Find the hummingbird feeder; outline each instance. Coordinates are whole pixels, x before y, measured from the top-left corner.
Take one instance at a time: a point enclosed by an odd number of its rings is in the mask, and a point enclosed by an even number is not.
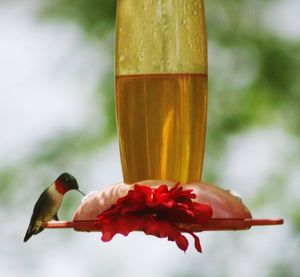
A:
[[[147,234],[175,241],[178,247],[185,251],[189,243],[183,234],[187,233],[194,237],[196,249],[201,252],[200,242],[194,232],[232,230],[246,230],[254,226],[283,224],[283,219],[253,219],[249,211],[239,196],[216,186],[201,182],[202,166],[204,154],[207,108],[207,42],[203,0],[188,1],[176,0],[146,1],[134,0],[118,0],[116,31],[116,50],[115,63],[116,85],[115,93],[119,143],[124,181],[87,196],[75,213],[72,221],[54,221],[42,223],[44,228],[72,228],[77,231],[102,231],[102,241],[110,241],[116,233],[126,235],[133,231],[143,231]]]

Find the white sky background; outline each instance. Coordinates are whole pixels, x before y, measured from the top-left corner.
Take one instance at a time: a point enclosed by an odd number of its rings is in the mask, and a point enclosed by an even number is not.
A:
[[[84,37],[74,25],[41,23],[36,21],[33,15],[36,2],[32,1],[16,2],[6,1],[0,5],[0,32],[1,36],[0,51],[0,101],[1,105],[0,116],[1,135],[0,140],[0,165],[7,164],[23,157],[32,151],[37,142],[52,136],[63,130],[73,130],[80,127],[86,118],[88,109],[89,97],[82,97],[82,94],[91,94],[106,64],[98,49],[85,41]]]
[[[286,39],[293,39],[298,40],[300,35],[300,21],[299,17],[300,9],[300,0],[282,0],[280,1],[274,1],[273,8],[267,10],[265,17],[265,23],[270,29],[272,31],[279,34],[282,37]]]
[[[90,95],[106,66],[105,59],[96,47],[87,42],[80,30],[75,25],[36,22],[34,17],[37,1],[6,1],[0,3],[0,125],[1,129],[0,144],[0,167],[12,164],[33,152],[37,143],[64,130],[76,130],[84,122],[88,114],[89,98],[81,97],[83,93]],[[210,264],[223,265],[226,272],[232,272],[232,276],[266,276],[266,265],[282,258],[282,251],[285,251],[285,259],[296,260],[297,241],[291,240],[289,228],[270,228],[244,233],[210,233],[200,235],[205,254],[198,255],[193,248],[192,240],[187,255],[180,252],[173,243],[137,234],[131,235],[127,240],[119,236],[111,242],[105,244],[100,241],[100,234],[88,234],[74,233],[60,237],[56,231],[45,231],[24,246],[22,242],[23,235],[7,229],[2,230],[0,253],[0,276],[6,276],[102,276],[173,276],[184,271],[184,265],[192,265],[195,276],[200,276],[199,271],[208,276],[218,276],[220,268]],[[224,160],[219,162],[224,164],[224,173],[220,178],[220,182],[250,198],[254,196],[268,174],[281,167],[278,161],[289,161],[297,141],[273,127],[267,130],[254,130],[230,140]],[[292,40],[300,35],[299,1],[281,1],[283,8],[275,7],[268,12],[266,24]],[[95,169],[91,169],[94,180],[101,171],[100,182],[114,182],[121,178],[120,165],[116,141],[95,158]],[[300,179],[296,169],[291,174],[290,186],[286,193],[293,199],[298,196],[292,194]],[[11,230],[16,230],[20,223],[29,220],[29,215],[20,213],[19,218],[12,223]],[[239,254],[241,250],[247,255],[247,259]],[[282,214],[268,214],[272,216],[282,216]],[[240,183],[248,184],[241,188]],[[260,160],[256,159],[259,152]]]

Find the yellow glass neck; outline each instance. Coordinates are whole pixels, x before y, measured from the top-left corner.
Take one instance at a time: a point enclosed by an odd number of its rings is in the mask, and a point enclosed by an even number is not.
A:
[[[142,74],[165,73],[194,73],[207,74],[207,43],[203,0],[190,1],[176,0],[119,0],[118,3],[116,34],[116,66],[115,71],[116,75],[129,75]]]

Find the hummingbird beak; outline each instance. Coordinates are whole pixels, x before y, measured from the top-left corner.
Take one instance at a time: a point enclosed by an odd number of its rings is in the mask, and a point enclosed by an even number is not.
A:
[[[86,194],[84,193],[79,189],[76,190],[79,192],[84,196],[86,196]]]

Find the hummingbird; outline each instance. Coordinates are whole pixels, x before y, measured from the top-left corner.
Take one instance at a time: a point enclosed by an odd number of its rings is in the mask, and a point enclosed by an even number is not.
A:
[[[85,195],[79,188],[77,181],[71,174],[67,173],[63,173],[47,188],[42,192],[35,205],[33,211],[27,231],[24,238],[24,242],[28,241],[31,236],[39,233],[43,230],[42,223],[47,222],[51,220],[58,220],[58,216],[57,213],[59,209],[65,194],[66,193],[71,190],[76,190]]]

